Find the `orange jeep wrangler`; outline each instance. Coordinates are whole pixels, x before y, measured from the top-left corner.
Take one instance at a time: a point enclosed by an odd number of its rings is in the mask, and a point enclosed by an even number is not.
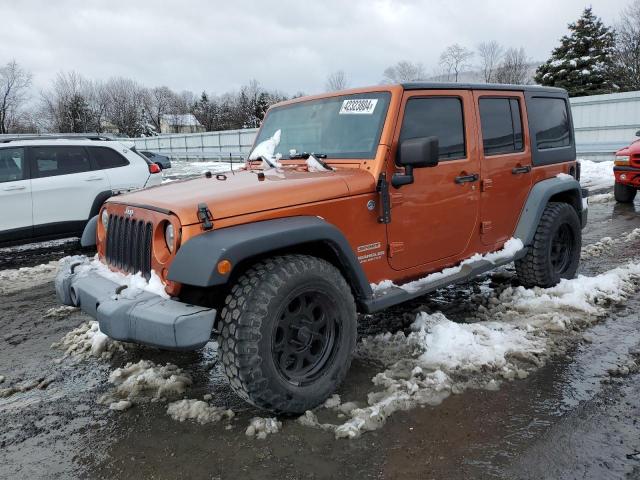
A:
[[[111,198],[84,231],[83,245],[97,245],[98,261],[68,262],[55,279],[60,302],[77,306],[98,320],[101,331],[114,339],[180,350],[198,349],[210,340],[212,333],[217,337],[222,368],[236,392],[254,405],[278,412],[302,412],[323,402],[343,380],[349,368],[356,341],[357,312],[373,313],[514,261],[522,285],[548,287],[575,275],[581,251],[581,232],[587,217],[586,191],[581,190],[568,97],[564,90],[529,86],[411,83],[357,89],[292,100],[270,107],[244,170],[177,182]],[[110,270],[163,282],[166,295],[124,287]]]

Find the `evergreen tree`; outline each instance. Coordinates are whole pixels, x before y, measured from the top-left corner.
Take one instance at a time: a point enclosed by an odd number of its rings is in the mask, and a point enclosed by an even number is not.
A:
[[[600,19],[593,14],[591,7],[585,9],[580,19],[568,26],[570,33],[562,37],[560,46],[554,50],[550,59],[538,68],[535,79],[540,85],[559,87],[566,89],[570,96],[582,96],[609,93],[615,90],[613,61],[614,57],[615,37],[613,31],[604,25]]]

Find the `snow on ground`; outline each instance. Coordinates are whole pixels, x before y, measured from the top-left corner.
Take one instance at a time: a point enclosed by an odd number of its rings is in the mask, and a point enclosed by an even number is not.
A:
[[[127,363],[124,367],[114,370],[109,377],[109,382],[115,386],[114,390],[104,395],[98,399],[98,403],[108,405],[112,409],[117,409],[119,402],[126,401],[131,402],[131,405],[151,401],[164,401],[178,397],[183,394],[192,383],[191,376],[178,367],[169,363],[163,366],[157,365],[149,360],[141,360],[136,363]]]
[[[359,343],[357,354],[361,359],[382,364],[384,369],[373,378],[372,382],[376,389],[368,394],[366,406],[359,408],[353,403],[339,405],[340,398],[331,397],[330,408],[348,414],[350,418],[341,424],[319,423],[315,412],[308,412],[297,420],[300,424],[334,432],[336,438],[357,438],[364,432],[381,428],[389,416],[400,410],[408,410],[421,405],[437,405],[450,395],[472,388],[497,389],[501,381],[526,377],[531,370],[540,367],[552,353],[559,349],[562,342],[562,335],[574,329],[584,328],[606,313],[608,304],[622,302],[639,288],[640,264],[632,262],[594,277],[580,276],[573,280],[564,280],[557,286],[550,289],[510,287],[499,293],[486,288],[484,301],[479,306],[475,317],[467,319],[468,323],[453,323],[441,313],[418,313],[409,333],[387,333],[365,338]]]
[[[51,262],[33,267],[25,267],[17,269],[12,269],[0,270],[0,295],[2,295],[26,289],[52,281],[58,268],[58,261],[51,261]]]
[[[9,247],[0,248],[0,254],[12,252],[13,253],[27,251],[32,250],[49,249],[57,247],[68,244],[78,243],[78,238],[66,238],[64,239],[54,240],[42,242],[37,242]]]
[[[275,418],[261,417],[255,417],[250,420],[249,426],[246,428],[245,434],[250,437],[256,437],[257,439],[264,440],[268,435],[276,433],[280,431],[282,427],[282,423]]]
[[[64,351],[64,358],[71,357],[81,360],[92,356],[103,359],[110,359],[116,351],[124,351],[123,344],[111,339],[101,332],[97,321],[90,321],[82,324],[75,329],[69,332],[58,342],[52,344],[51,348],[59,349]]]
[[[410,293],[414,293],[419,291],[426,285],[433,282],[459,273],[465,265],[471,264],[483,260],[493,263],[506,259],[512,258],[516,253],[525,247],[520,239],[510,238],[501,250],[483,255],[476,254],[465,260],[456,266],[444,269],[441,271],[433,273],[414,281],[399,286],[388,280],[384,280],[377,284],[370,284],[374,293],[386,290],[392,287],[398,287]]]
[[[70,306],[62,305],[57,307],[53,307],[47,310],[43,316],[43,318],[48,318],[59,319],[64,318],[68,316],[72,313],[77,311],[80,309]]]
[[[622,244],[635,241],[640,239],[640,228],[637,228],[630,232],[631,233],[624,234],[617,238],[605,237],[598,241],[582,248],[581,259],[596,257],[598,257],[607,252],[612,250],[615,247]]]
[[[588,202],[589,204],[593,204],[606,203],[614,201],[614,197],[613,193],[602,193],[604,194],[599,194],[593,195],[588,197]]]
[[[213,406],[204,401],[191,399],[183,399],[169,404],[167,410],[167,414],[177,421],[183,422],[187,420],[194,420],[201,424],[216,423],[224,419],[232,419],[235,415],[232,410],[219,407]]]
[[[581,178],[580,182],[582,186],[592,191],[599,189],[612,188],[615,180],[613,170],[613,161],[593,162],[595,161],[585,160],[581,159]]]

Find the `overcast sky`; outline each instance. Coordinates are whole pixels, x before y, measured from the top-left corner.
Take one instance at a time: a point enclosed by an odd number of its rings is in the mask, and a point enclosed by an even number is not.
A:
[[[255,77],[264,87],[278,89],[289,94],[299,91],[310,93],[322,91],[328,73],[340,69],[346,72],[351,87],[380,83],[384,68],[402,59],[423,63],[429,73],[435,71],[440,53],[449,44],[456,42],[473,49],[480,41],[495,40],[507,46],[524,47],[532,59],[545,60],[566,30],[566,24],[577,19],[586,4],[585,0],[432,0],[231,0],[225,1],[185,0],[172,2],[156,0],[0,0],[2,23],[0,30],[0,64],[14,58],[33,73],[35,87],[42,90],[59,71],[75,70],[90,78],[106,79],[112,76],[130,77],[148,86],[166,85],[176,90],[208,91],[218,93],[233,90]],[[608,24],[614,23],[629,0],[589,0],[595,11]]]

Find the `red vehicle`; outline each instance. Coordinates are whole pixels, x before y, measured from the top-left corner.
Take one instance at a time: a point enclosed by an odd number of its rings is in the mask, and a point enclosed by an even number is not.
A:
[[[631,203],[634,201],[638,188],[640,188],[640,139],[638,139],[628,146],[616,152],[614,167],[615,180],[614,193],[616,201],[623,203]],[[635,135],[640,137],[640,130]]]

